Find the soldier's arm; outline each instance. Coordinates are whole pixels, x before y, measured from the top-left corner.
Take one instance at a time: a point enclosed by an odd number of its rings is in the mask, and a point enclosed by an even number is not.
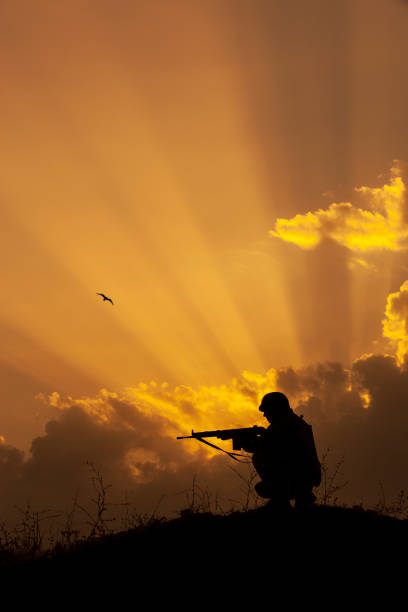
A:
[[[240,447],[246,452],[250,453],[254,453],[258,449],[262,439],[266,432],[264,431],[260,433],[255,433],[250,432],[240,438],[239,443]]]
[[[242,444],[242,449],[246,452],[250,453],[254,453],[256,450],[258,446],[258,441],[248,441],[248,443],[246,442]]]

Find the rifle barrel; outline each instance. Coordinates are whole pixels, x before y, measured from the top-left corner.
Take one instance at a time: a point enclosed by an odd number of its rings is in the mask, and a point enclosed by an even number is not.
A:
[[[192,435],[186,436],[178,436],[177,439],[197,438],[198,437],[218,437],[218,436],[222,430],[216,430],[214,431],[208,431],[196,432],[192,431]]]

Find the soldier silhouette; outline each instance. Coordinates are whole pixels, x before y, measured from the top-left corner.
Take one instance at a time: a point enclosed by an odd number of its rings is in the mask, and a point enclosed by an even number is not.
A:
[[[259,496],[270,500],[267,505],[272,508],[279,509],[285,509],[290,507],[290,500],[294,499],[297,508],[310,506],[317,500],[312,490],[321,483],[321,467],[318,458],[311,426],[303,420],[303,416],[296,415],[290,407],[288,399],[283,393],[275,392],[264,395],[259,409],[271,425],[260,436],[245,445],[244,450],[253,454],[252,462],[261,479],[254,487]]]

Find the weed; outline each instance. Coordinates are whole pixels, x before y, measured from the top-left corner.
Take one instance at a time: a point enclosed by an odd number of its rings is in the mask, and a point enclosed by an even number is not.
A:
[[[82,511],[86,516],[88,520],[86,522],[91,528],[87,539],[91,539],[97,536],[105,535],[114,531],[109,525],[116,520],[116,517],[106,517],[110,505],[107,501],[107,492],[112,485],[106,485],[100,471],[96,468],[92,462],[86,460],[85,464],[89,466],[92,486],[94,490],[95,496],[91,498],[91,502],[94,506],[94,513],[76,501],[73,506]]]
[[[321,461],[322,481],[319,488],[317,496],[318,503],[322,505],[337,505],[339,500],[336,494],[345,487],[346,487],[349,481],[339,481],[342,477],[342,471],[344,464],[344,455],[335,463],[333,468],[331,469],[329,465],[329,457],[332,449],[328,447],[321,457]]]
[[[395,499],[389,503],[387,502],[386,498],[385,489],[382,482],[380,480],[379,484],[380,490],[380,498],[376,505],[374,506],[374,510],[380,513],[396,518],[401,519],[408,518],[408,495],[404,490],[400,490]]]
[[[251,463],[248,469],[248,473],[245,475],[238,470],[230,466],[229,467],[236,475],[240,479],[242,484],[240,490],[243,495],[243,499],[241,501],[231,500],[229,501],[234,501],[240,506],[242,511],[246,512],[251,509],[256,508],[260,505],[259,497],[254,490],[254,481],[260,477]]]

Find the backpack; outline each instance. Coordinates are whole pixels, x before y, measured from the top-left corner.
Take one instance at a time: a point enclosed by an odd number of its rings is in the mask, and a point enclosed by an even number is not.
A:
[[[307,463],[307,471],[311,478],[311,484],[316,487],[320,485],[322,476],[321,471],[321,465],[318,457],[313,434],[312,426],[303,419],[303,415],[298,416],[294,414],[296,418],[296,427],[298,440],[301,442],[302,452]]]

